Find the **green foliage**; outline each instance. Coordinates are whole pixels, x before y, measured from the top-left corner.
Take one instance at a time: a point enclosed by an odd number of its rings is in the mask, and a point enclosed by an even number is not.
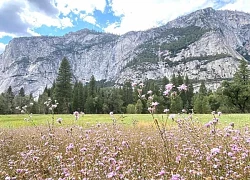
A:
[[[72,74],[70,65],[67,59],[64,57],[60,65],[58,75],[56,81],[55,94],[55,98],[58,102],[58,111],[62,113],[68,113],[70,112],[70,108],[72,95],[72,86],[71,82],[72,78]]]
[[[217,94],[213,93],[215,94],[212,94],[208,96],[208,100],[210,107],[212,111],[217,111],[219,109],[221,102],[220,104],[220,100]]]
[[[128,104],[127,109],[126,107],[126,112],[129,114],[135,114],[136,112],[136,108],[134,104]]]
[[[203,114],[210,113],[211,111],[208,100],[208,97],[201,94],[198,94],[194,96],[194,112],[199,114]]]
[[[180,113],[181,112],[183,108],[183,104],[182,100],[180,96],[177,96],[171,99],[170,112],[173,113]]]
[[[239,109],[241,113],[249,112],[250,102],[250,87],[249,72],[246,61],[242,60],[239,67],[238,71],[235,74],[232,82],[224,81],[222,85],[223,89],[223,95],[224,95],[228,98],[230,103],[234,106]]]
[[[136,105],[135,104],[135,109],[137,114],[141,114],[143,110],[143,104],[141,100],[139,99],[138,98]]]
[[[128,106],[126,105],[133,103],[133,91],[131,83],[132,82],[126,81],[123,86],[122,89],[122,93],[121,91],[122,95],[123,98],[122,99],[124,102],[123,106],[124,105],[126,107]]]
[[[201,81],[201,84],[199,90],[199,94],[204,95],[202,96],[207,95],[207,90],[205,85],[205,81]]]
[[[141,63],[148,62],[155,64],[159,62],[159,57],[158,55],[159,47],[162,52],[167,50],[170,52],[170,56],[173,57],[183,49],[185,49],[191,44],[196,41],[200,39],[202,35],[206,33],[209,30],[194,26],[187,26],[189,27],[181,28],[173,28],[167,29],[163,31],[158,32],[154,39],[151,39],[138,47],[137,52],[139,52],[135,58],[127,64],[125,68],[128,67],[134,66]],[[168,41],[162,43],[162,38],[165,38],[168,37]]]

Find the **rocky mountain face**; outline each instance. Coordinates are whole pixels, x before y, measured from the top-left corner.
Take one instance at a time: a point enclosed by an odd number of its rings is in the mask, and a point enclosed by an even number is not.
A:
[[[218,88],[220,81],[232,78],[239,64],[239,59],[244,59],[250,61],[250,14],[234,11],[217,11],[211,8],[206,8],[176,19],[163,26],[145,31],[133,32],[129,32],[120,36],[112,34],[95,32],[85,29],[67,34],[61,37],[41,36],[43,37],[27,37],[15,38],[7,45],[5,50],[0,56],[0,92],[5,91],[10,85],[16,93],[23,86],[27,94],[31,93],[35,96],[43,92],[46,85],[50,87],[55,79],[62,59],[65,57],[70,61],[75,80],[87,81],[93,74],[97,80],[115,81],[118,85],[128,79],[137,82],[147,79],[159,79],[165,76],[170,77],[174,74],[178,74],[187,75],[197,83],[201,80],[206,80],[207,86],[212,89]]]

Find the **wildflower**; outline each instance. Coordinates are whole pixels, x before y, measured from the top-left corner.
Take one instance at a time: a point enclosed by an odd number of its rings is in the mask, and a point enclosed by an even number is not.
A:
[[[152,90],[150,90],[146,93],[148,94],[152,94],[153,93]]]
[[[173,86],[174,88],[174,85],[170,83],[170,84],[165,85],[165,89],[169,91],[172,90]]]
[[[53,109],[57,107],[57,104],[54,104],[51,106]]]
[[[152,106],[156,106],[160,104],[157,102],[152,102]]]
[[[217,124],[219,120],[218,118],[213,118],[212,124],[213,122],[213,124]]]
[[[107,174],[107,178],[111,178],[115,176],[116,174],[116,173],[112,171],[113,172],[111,172]]]
[[[108,113],[111,115],[109,116],[113,116],[113,112]]]
[[[73,149],[74,148],[74,144],[72,143],[71,143],[66,147],[66,151],[69,151]]]
[[[211,124],[210,123],[206,123],[204,126],[207,128],[210,128]]]
[[[212,154],[218,154],[220,151],[220,149],[218,148],[212,148],[211,151]]]
[[[181,160],[181,156],[179,154],[176,158],[176,162],[179,163]]]
[[[220,116],[222,113],[223,112],[218,112],[218,116]]]
[[[79,117],[79,113],[80,112],[76,111],[73,113],[76,119],[76,121]]]
[[[132,85],[134,88],[137,84],[138,83],[132,83]]]
[[[86,152],[88,150],[84,147],[80,149],[80,152]]]
[[[33,103],[31,101],[30,106],[33,106]]]
[[[169,109],[164,109],[163,113],[164,112],[165,113],[169,112]]]
[[[162,176],[165,175],[165,171],[163,170],[161,170],[158,174],[158,176]]]
[[[169,90],[165,90],[163,93],[164,96],[167,96],[168,95],[170,91]]]
[[[155,109],[156,108],[148,107],[148,111],[151,113],[153,113]]]
[[[182,113],[186,113],[187,111],[184,109],[182,109]]]
[[[234,122],[232,122],[229,124],[233,129],[234,127]]]
[[[61,124],[63,119],[62,118],[58,118],[57,121],[57,122]]]
[[[137,89],[139,95],[138,96],[140,97],[142,93],[142,89]]]
[[[149,100],[153,100],[153,96],[149,96],[148,98]]]
[[[177,87],[179,91],[183,91],[181,90],[187,91],[187,86],[184,84],[180,85],[179,87]]]
[[[180,175],[178,174],[173,174],[171,178],[171,180],[181,180],[182,179]]]

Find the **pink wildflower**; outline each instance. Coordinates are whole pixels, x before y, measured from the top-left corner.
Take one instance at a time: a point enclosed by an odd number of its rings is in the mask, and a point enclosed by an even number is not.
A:
[[[177,87],[179,91],[183,91],[182,90],[186,91],[187,90],[187,86],[184,84],[180,85],[179,87]]]
[[[173,86],[174,88],[174,85],[170,83],[170,84],[165,85],[165,89],[169,91],[172,90]]]

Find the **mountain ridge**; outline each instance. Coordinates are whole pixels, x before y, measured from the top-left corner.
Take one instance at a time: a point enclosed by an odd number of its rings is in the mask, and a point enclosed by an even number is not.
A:
[[[250,49],[250,14],[238,11],[216,10],[210,8],[199,10],[173,20],[162,26],[144,31],[134,31],[128,32],[122,35],[118,35],[85,29],[68,33],[63,36],[49,36],[27,37],[15,38],[9,42],[4,52],[0,56],[0,92],[4,91],[11,85],[15,93],[23,86],[27,93],[33,93],[35,97],[42,92],[46,85],[50,87],[55,79],[60,63],[63,57],[67,57],[71,65],[75,80],[84,81],[94,75],[97,80],[101,80],[114,81],[119,84],[123,83],[127,79],[137,82],[147,79],[158,79],[164,76],[170,77],[174,74],[188,75],[192,79],[198,82],[202,80],[212,81],[212,83],[206,85],[211,89],[215,89],[219,83],[216,79],[231,79],[237,68],[239,59],[245,59],[250,61],[249,57]]]

